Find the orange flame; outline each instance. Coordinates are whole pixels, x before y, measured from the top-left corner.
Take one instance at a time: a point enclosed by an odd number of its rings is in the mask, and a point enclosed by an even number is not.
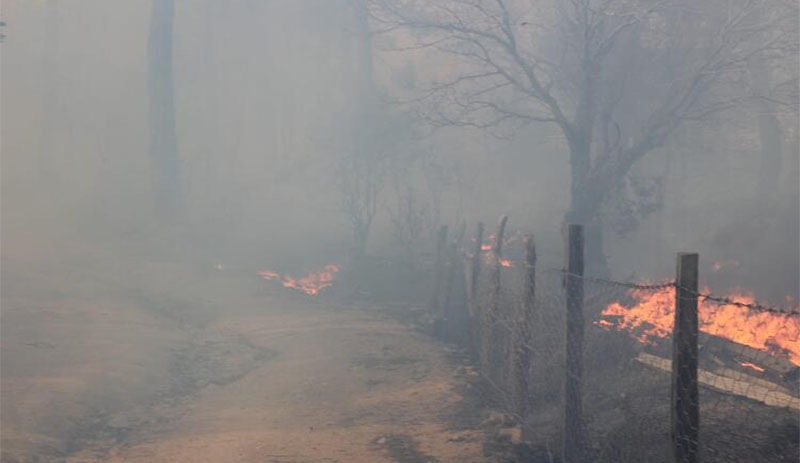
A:
[[[752,311],[746,308],[733,305],[709,303],[701,299],[698,303],[699,330],[717,336],[789,359],[793,363],[800,366],[800,322],[799,318],[773,313]],[[602,317],[611,317],[611,320],[601,320],[597,324],[602,327],[628,331],[641,343],[654,344],[653,338],[665,338],[670,335],[674,321],[675,288],[669,288],[655,292],[633,289],[628,294],[638,302],[634,306],[627,307],[618,302],[611,303],[602,313]],[[734,294],[727,297],[733,301],[749,304],[755,302],[751,295]]]
[[[276,272],[268,271],[261,271],[257,273],[266,280],[275,280],[280,281],[283,287],[298,290],[308,295],[314,296],[320,293],[324,289],[332,286],[335,279],[335,275],[340,269],[338,265],[330,264],[325,266],[323,270],[319,272],[312,273],[302,278],[294,278],[288,275],[283,275]]]
[[[509,259],[501,258],[496,261],[493,253],[489,253],[484,255],[484,261],[487,265],[492,266],[496,262],[503,267],[513,267],[513,262]]]
[[[748,368],[758,372],[763,372],[766,370],[765,369],[761,367],[750,362],[740,362],[740,365],[746,368]]]
[[[509,245],[515,242],[522,241],[524,238],[524,234],[519,230],[514,233],[509,235],[506,235],[503,240],[503,245]],[[486,237],[486,241],[481,245],[481,249],[484,253],[492,250],[496,243],[497,239],[495,235],[493,234]]]

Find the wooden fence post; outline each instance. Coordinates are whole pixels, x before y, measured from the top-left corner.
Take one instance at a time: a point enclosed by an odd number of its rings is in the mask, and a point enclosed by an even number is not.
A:
[[[469,320],[468,326],[469,332],[468,344],[473,358],[479,358],[481,350],[480,345],[481,334],[480,333],[480,325],[481,321],[479,313],[478,285],[482,258],[482,251],[484,227],[483,222],[478,222],[476,230],[475,243],[471,262],[469,280],[467,283]]]
[[[698,264],[699,256],[695,253],[679,253],[677,257],[675,316],[673,334],[672,380],[671,391],[671,431],[674,459],[676,463],[697,463],[699,420],[698,366]]]
[[[475,316],[477,301],[477,290],[480,271],[483,238],[484,226],[483,222],[478,222],[475,237],[475,242],[470,271],[469,289],[470,309],[471,315]]]
[[[499,310],[501,287],[501,264],[503,237],[508,218],[505,214],[499,219],[495,235],[495,242],[492,251],[492,264],[490,278],[490,290],[488,307],[482,311],[480,358],[481,367],[486,375],[492,378],[496,377],[493,373],[499,365],[493,365],[494,361],[495,339],[494,333],[495,329],[495,319],[499,314]]]
[[[584,330],[583,301],[584,244],[583,226],[570,224],[568,228],[567,247],[567,265],[565,278],[567,305],[566,310],[566,364],[564,416],[563,453],[564,463],[582,463],[585,459],[585,441],[582,416],[582,400],[581,389],[583,366],[583,352]]]
[[[529,376],[531,364],[531,331],[535,306],[535,274],[536,256],[534,240],[532,234],[525,237],[525,278],[524,299],[515,318],[512,346],[512,365],[511,378],[512,394],[517,413],[521,421],[520,425],[525,427],[529,410],[530,399],[529,394]]]
[[[433,280],[433,287],[432,298],[430,306],[431,315],[438,317],[440,313],[443,274],[444,270],[444,265],[446,254],[448,226],[443,224],[439,229],[437,234],[436,251]]]
[[[446,318],[450,315],[452,293],[454,289],[456,272],[459,267],[459,251],[465,232],[465,225],[463,221],[450,245],[446,250],[446,273],[443,308],[443,313]]]
[[[466,225],[463,221],[453,240],[447,249],[446,268],[446,275],[443,308],[443,340],[450,342],[457,342],[459,333],[463,318],[464,313],[458,313],[455,309],[464,298],[454,294],[456,290],[463,287],[456,285],[456,274],[463,274],[463,263],[461,259],[460,251],[465,233]],[[457,302],[453,303],[454,297]]]
[[[500,216],[495,235],[496,239],[492,251],[493,266],[490,280],[491,282],[490,294],[491,298],[491,310],[496,316],[499,311],[499,304],[501,285],[500,275],[501,271],[501,263],[504,234],[508,218],[506,215]]]

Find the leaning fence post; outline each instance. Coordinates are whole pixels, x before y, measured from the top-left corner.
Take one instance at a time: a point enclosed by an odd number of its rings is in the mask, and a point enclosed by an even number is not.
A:
[[[533,315],[535,308],[535,272],[536,256],[534,240],[532,235],[527,235],[525,239],[525,277],[524,300],[520,307],[514,324],[513,351],[511,378],[512,392],[517,413],[521,420],[521,426],[525,427],[529,410],[529,375],[531,363],[531,329],[533,321]]]
[[[673,348],[671,398],[671,433],[675,463],[697,463],[699,415],[698,370],[698,303],[697,299],[698,281],[698,253],[679,253],[677,257],[675,316],[673,332]]]
[[[583,433],[581,386],[582,381],[584,328],[583,301],[584,245],[583,226],[570,224],[568,228],[567,247],[567,265],[565,279],[567,304],[566,311],[566,353],[565,400],[563,448],[564,463],[576,463],[583,462],[585,457],[585,441]]]

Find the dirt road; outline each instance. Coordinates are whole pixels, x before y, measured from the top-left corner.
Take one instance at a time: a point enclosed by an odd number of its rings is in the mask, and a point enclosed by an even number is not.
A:
[[[54,276],[37,268],[12,262],[4,268],[2,359],[3,429],[3,462],[39,461],[100,462],[482,462],[483,433],[475,428],[478,410],[470,410],[461,393],[468,379],[468,371],[441,346],[384,311],[373,307],[343,307],[267,285],[248,273],[198,272],[167,264],[153,265],[132,275],[112,272],[99,273],[90,269],[70,275],[57,292],[42,291]]]

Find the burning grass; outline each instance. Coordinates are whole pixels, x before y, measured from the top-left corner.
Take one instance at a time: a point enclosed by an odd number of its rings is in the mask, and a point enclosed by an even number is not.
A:
[[[289,275],[271,271],[261,271],[257,273],[264,279],[278,281],[286,288],[297,290],[311,296],[315,296],[327,288],[333,286],[337,273],[340,269],[339,265],[332,264],[328,264],[320,271],[312,272],[305,276],[300,278],[296,278]]]
[[[800,320],[796,317],[782,314],[756,311],[730,304],[720,304],[708,302],[701,299],[698,303],[699,327],[700,331],[763,351],[780,358],[785,358],[800,367]],[[668,288],[660,291],[648,291],[633,289],[628,294],[633,300],[632,305],[614,301],[603,310],[601,319],[596,323],[601,327],[628,332],[641,343],[652,344],[654,340],[668,338],[672,330],[674,319],[675,288]],[[752,295],[741,293],[728,295],[728,298],[736,302],[751,304],[755,301]]]

